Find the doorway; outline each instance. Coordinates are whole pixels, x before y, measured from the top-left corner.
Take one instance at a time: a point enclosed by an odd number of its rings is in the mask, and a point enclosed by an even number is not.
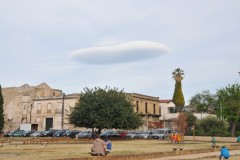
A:
[[[50,129],[51,128],[53,128],[53,118],[46,118],[46,126],[45,124],[46,128],[45,129],[46,131]]]

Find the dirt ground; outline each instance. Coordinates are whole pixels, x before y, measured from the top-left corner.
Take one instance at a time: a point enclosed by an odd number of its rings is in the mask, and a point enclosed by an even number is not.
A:
[[[58,159],[67,158],[88,157],[92,156],[89,153],[92,146],[92,141],[85,141],[79,144],[68,144],[64,143],[52,144],[44,145],[46,144],[22,144],[20,140],[18,143],[1,143],[0,154],[0,159],[9,160],[33,160]],[[131,140],[129,141],[112,141],[113,145],[113,149],[112,150],[111,155],[125,155],[141,153],[158,152],[167,151],[171,151],[173,147],[177,146],[178,147],[184,147],[184,150],[190,149],[211,148],[211,142],[197,142],[187,141],[183,144],[172,144],[165,140]],[[220,143],[217,145],[228,145],[228,143]]]

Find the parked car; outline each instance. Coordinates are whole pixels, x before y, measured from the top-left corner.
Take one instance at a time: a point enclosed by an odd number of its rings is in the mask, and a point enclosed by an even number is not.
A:
[[[125,138],[127,134],[127,132],[125,131],[119,131],[115,132],[112,134],[107,137],[120,138]]]
[[[9,131],[11,132],[6,132],[4,135],[4,137],[11,137],[11,135],[16,131]]]
[[[18,130],[14,132],[14,134],[13,132],[11,136],[14,137],[23,137],[26,131],[22,130]]]
[[[73,138],[77,137],[75,136],[81,132],[77,130],[67,130],[69,131],[65,131],[67,132],[63,134],[63,137],[68,137]]]
[[[29,137],[30,135],[31,134],[35,132],[35,130],[29,130],[31,131],[26,131],[23,136],[25,137]]]
[[[108,130],[100,134],[100,137],[103,138],[111,138],[115,133],[116,135],[116,132],[111,130]]]
[[[139,134],[139,138],[143,138],[146,139],[151,137],[153,133],[153,131],[144,131]]]
[[[43,136],[44,132],[45,131],[35,131],[34,133],[30,134],[30,137],[43,137],[44,135]]]
[[[135,136],[140,132],[136,131],[131,131],[127,133],[126,137],[129,138],[135,138]]]
[[[159,129],[155,130],[152,136],[152,138],[157,139],[164,139],[168,137],[172,132],[171,129],[165,128],[161,128],[163,129]]]
[[[50,129],[46,131],[44,131],[43,136],[46,137],[52,137],[54,133],[58,131],[59,130],[54,129]]]
[[[53,135],[53,137],[63,137],[63,134],[67,132],[69,130],[60,130],[56,131]]]
[[[78,134],[79,139],[80,138],[91,138],[92,136],[92,131],[86,130],[81,132]]]

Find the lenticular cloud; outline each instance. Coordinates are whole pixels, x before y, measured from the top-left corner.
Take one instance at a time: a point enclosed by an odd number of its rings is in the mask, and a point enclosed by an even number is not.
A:
[[[169,52],[169,48],[163,44],[162,43],[147,41],[133,41],[131,42],[123,43],[118,45],[103,47],[87,48],[74,51],[71,54],[72,58],[76,60],[81,63],[95,65],[113,64],[116,63],[126,63],[131,62],[142,61],[156,58],[160,56]]]

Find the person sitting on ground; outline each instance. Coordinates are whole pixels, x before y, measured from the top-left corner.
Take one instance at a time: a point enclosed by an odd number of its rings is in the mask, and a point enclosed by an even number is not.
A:
[[[99,134],[96,134],[95,136],[95,140],[93,142],[93,147],[91,148],[92,154],[93,155],[105,155],[106,153],[106,148],[105,150],[106,143],[101,139],[100,138]]]
[[[219,159],[221,160],[226,159],[227,159],[231,156],[230,155],[229,151],[227,147],[223,146],[222,148],[221,146],[221,151]]]

